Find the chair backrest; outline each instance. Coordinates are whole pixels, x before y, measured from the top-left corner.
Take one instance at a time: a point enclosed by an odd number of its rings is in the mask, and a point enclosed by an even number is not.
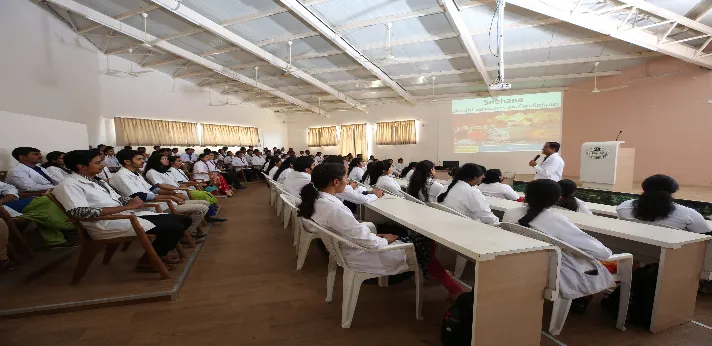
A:
[[[81,244],[85,243],[91,239],[87,231],[82,225],[79,220],[70,215],[63,206],[56,198],[53,194],[51,189],[46,192],[44,196],[48,197],[65,215],[69,221],[73,224],[79,235]]]
[[[334,260],[335,260],[340,267],[351,270],[348,266],[340,248],[340,243],[346,246],[366,251],[370,251],[369,250],[354,243],[338,235],[334,232],[318,224],[310,219],[300,218],[305,226],[308,226],[308,229],[318,232],[322,241]]]
[[[426,205],[433,208],[443,211],[466,218],[470,218],[469,217],[453,209],[436,202],[426,202]]]
[[[512,223],[504,222],[500,223],[500,227],[508,231],[545,242],[556,246],[566,253],[573,255],[573,256],[585,258],[594,261],[598,261],[597,259],[585,252],[584,252],[576,247],[544,233],[534,229],[525,227],[521,225]]]
[[[403,193],[403,196],[406,200],[420,204],[425,205],[425,202],[422,201],[412,196],[407,193]]]
[[[291,207],[292,209],[296,210],[298,205],[301,204],[301,199],[299,198],[286,193],[282,193],[281,195],[280,193],[280,197],[283,201],[285,203]]]

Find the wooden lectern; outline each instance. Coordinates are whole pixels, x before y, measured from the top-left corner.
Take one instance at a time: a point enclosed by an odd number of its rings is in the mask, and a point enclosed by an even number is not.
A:
[[[619,146],[625,142],[621,141],[608,141],[606,142],[587,142],[582,145],[581,152],[580,179],[584,188],[618,191],[627,191],[633,187],[635,149],[631,148],[622,148]]]

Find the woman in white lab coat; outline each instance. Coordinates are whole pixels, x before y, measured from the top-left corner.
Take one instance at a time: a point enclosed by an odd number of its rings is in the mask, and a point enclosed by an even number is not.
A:
[[[311,182],[311,172],[315,166],[314,161],[310,156],[301,156],[296,158],[293,165],[293,170],[287,174],[284,183],[284,188],[287,193],[293,196],[298,196],[303,186]]]
[[[580,311],[585,310],[588,301],[584,299],[578,299],[601,291],[614,285],[614,278],[600,261],[608,259],[612,254],[611,250],[606,247],[597,240],[581,230],[563,215],[547,210],[557,203],[561,195],[560,187],[556,181],[545,179],[531,181],[527,186],[525,194],[526,205],[520,208],[508,210],[503,217],[503,222],[517,223],[523,226],[532,228],[576,247],[599,261],[576,257],[566,253],[562,253],[560,284],[561,296],[567,299],[576,299],[571,308]]]
[[[438,202],[463,214],[475,220],[488,224],[495,225],[499,223],[498,217],[493,214],[481,191],[475,187],[483,180],[484,171],[482,167],[473,163],[467,163],[458,169],[454,176],[452,181],[444,192],[437,197]]]
[[[373,166],[369,172],[370,180],[372,184],[397,196],[402,197],[403,193],[399,184],[391,176],[393,172],[392,166],[388,161],[384,160],[373,163]]]
[[[312,170],[312,183],[305,185],[300,192],[302,202],[299,207],[299,216],[311,219],[318,224],[367,249],[380,249],[394,243],[413,243],[416,249],[418,263],[424,273],[441,282],[448,290],[452,298],[463,291],[462,287],[447,273],[434,255],[433,244],[431,240],[416,233],[414,236],[401,237],[391,234],[373,234],[367,226],[357,221],[350,210],[335,195],[343,192],[348,184],[344,165],[336,163],[323,163]],[[406,256],[402,250],[382,252],[368,252],[342,245],[341,250],[348,265],[355,270],[381,275],[391,275],[399,273],[407,269]]]
[[[42,165],[46,170],[60,181],[64,179],[72,174],[71,170],[70,170],[65,166],[63,158],[65,153],[58,151],[52,151],[46,155],[47,162]]]
[[[415,198],[424,202],[437,202],[437,196],[445,190],[445,187],[434,179],[434,163],[428,160],[425,160],[418,163],[412,171],[413,172],[407,188],[407,193]]]
[[[278,156],[274,156],[270,159],[269,166],[266,167],[265,171],[270,179],[274,179],[274,176],[281,165],[282,164],[282,160]]]
[[[355,181],[361,182],[363,178],[365,172],[364,168],[365,164],[362,159],[357,157],[352,160],[349,165],[348,178]]]
[[[176,268],[174,264],[184,261],[172,257],[167,254],[173,250],[186,229],[191,225],[191,218],[183,215],[163,214],[138,210],[143,208],[143,201],[139,198],[122,197],[106,182],[95,178],[104,168],[103,156],[94,151],[88,150],[76,150],[65,154],[65,163],[74,173],[54,188],[52,192],[68,213],[74,217],[80,219],[82,224],[87,230],[93,239],[109,239],[134,235],[135,232],[129,220],[107,220],[93,221],[95,217],[114,215],[136,215],[140,224],[147,233],[157,235],[151,246],[165,263],[168,270],[172,270]],[[135,270],[145,272],[156,272],[145,253],[139,260]]]
[[[675,203],[672,195],[679,190],[679,186],[673,178],[665,175],[654,175],[645,179],[642,184],[643,192],[638,199],[625,201],[617,207],[617,212],[620,219],[635,219],[649,222],[664,226],[685,230],[696,233],[708,234],[712,235],[712,230],[702,215],[694,209]]]
[[[273,179],[279,183],[283,185],[285,181],[288,174],[293,170],[292,166],[294,161],[294,157],[289,156],[284,160],[275,173]]]
[[[411,178],[414,173],[415,166],[417,165],[417,162],[410,162],[407,167],[405,167],[401,173],[401,177],[405,179],[406,179],[409,183]]]
[[[590,210],[585,202],[575,197],[575,194],[577,187],[576,183],[574,181],[567,179],[562,179],[558,183],[561,189],[561,198],[557,204],[560,207],[570,210],[584,213],[588,214],[593,215],[592,211]]]
[[[193,181],[190,179],[183,169],[184,164],[180,156],[168,156],[169,167],[166,173],[168,175],[182,186],[188,187],[191,190],[196,190],[197,187],[204,187],[208,185],[203,183]]]
[[[502,172],[498,169],[490,169],[485,172],[484,178],[478,188],[484,195],[502,199],[517,201],[520,198],[510,185],[504,184],[502,183],[503,179]]]

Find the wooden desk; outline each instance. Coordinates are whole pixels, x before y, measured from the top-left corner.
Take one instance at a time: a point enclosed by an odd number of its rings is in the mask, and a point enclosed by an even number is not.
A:
[[[660,264],[650,331],[657,332],[690,321],[694,313],[698,284],[702,271],[707,243],[712,237],[690,232],[623,220],[552,208],[551,210],[565,216],[581,229],[589,233],[611,248],[633,253],[637,258],[651,258]],[[522,207],[521,203],[490,197],[485,197],[492,209],[506,212],[508,209]]]
[[[365,219],[371,221],[387,218],[450,248],[475,261],[473,337],[472,345],[540,345],[540,335],[544,298],[543,294],[547,284],[549,253],[554,248],[549,244],[525,237],[469,219],[450,214],[442,211],[395,197],[384,197],[366,205]]]

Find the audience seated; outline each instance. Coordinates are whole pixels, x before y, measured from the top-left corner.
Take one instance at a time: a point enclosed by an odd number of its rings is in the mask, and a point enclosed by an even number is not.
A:
[[[499,223],[499,219],[492,212],[481,191],[474,187],[482,181],[484,173],[482,167],[473,163],[467,163],[458,169],[452,181],[444,192],[437,197],[438,202],[463,214],[475,220],[494,225]]]
[[[592,215],[592,211],[590,210],[585,202],[579,199],[574,196],[577,188],[576,182],[568,179],[563,179],[558,182],[560,186],[561,190],[561,198],[557,204],[560,207],[570,210],[584,213]]]
[[[324,157],[322,157],[322,153],[321,152],[317,152],[314,157],[314,161],[316,165],[318,165],[322,163],[324,159]]]
[[[364,166],[365,168],[365,164],[361,158],[355,158],[350,161],[348,172],[348,179],[356,181],[361,182],[365,173]]]
[[[531,182],[527,185],[525,196],[526,205],[516,209],[508,210],[503,217],[504,222],[515,223],[540,231],[569,244],[591,255],[599,261],[593,261],[579,257],[575,257],[565,252],[562,253],[562,263],[559,280],[562,298],[573,299],[572,310],[581,312],[585,311],[589,299],[578,299],[601,291],[612,286],[614,282],[612,275],[600,261],[605,260],[613,253],[596,239],[581,230],[563,215],[547,210],[557,204],[561,196],[560,186],[554,180],[540,179]]]
[[[434,179],[434,163],[425,159],[417,164],[414,170],[407,188],[407,193],[415,198],[424,202],[437,202],[437,196],[445,190],[445,187]],[[398,160],[402,162],[402,159]]]
[[[400,177],[402,175],[401,174],[405,168],[405,166],[403,163],[403,158],[399,158],[397,161],[397,163],[393,164],[394,174],[396,177]]]
[[[673,228],[685,230],[692,232],[712,235],[712,229],[701,214],[695,210],[675,203],[672,195],[679,190],[679,186],[674,179],[665,175],[660,174],[647,177],[642,184],[643,192],[638,199],[630,200],[624,202],[617,207],[618,216],[622,219],[635,219]]]
[[[7,249],[8,242],[9,238],[9,227],[3,219],[0,219],[0,272],[5,271],[13,271],[19,268],[18,266],[8,258]]]
[[[133,197],[122,197],[109,184],[96,177],[104,168],[104,160],[97,152],[88,150],[76,150],[65,154],[65,163],[75,173],[68,178],[62,181],[52,192],[69,214],[78,219],[82,220],[82,224],[93,239],[106,239],[133,235],[135,232],[129,220],[110,220],[92,221],[95,217],[111,215],[127,215],[132,213],[138,216],[139,223],[148,234],[157,236],[151,245],[169,270],[176,269],[175,264],[184,261],[169,256],[169,252],[173,250],[186,229],[191,226],[191,219],[183,215],[160,214],[146,211],[139,211],[143,206],[143,200],[137,196]],[[156,272],[149,260],[148,256],[144,254],[137,263],[136,270],[144,272]],[[126,150],[132,157],[128,161],[133,161],[133,156],[141,158],[136,151]]]
[[[417,164],[417,162],[410,162],[406,168],[404,168],[401,174],[401,176],[409,182],[412,176],[413,172],[414,169]]]
[[[111,184],[123,197],[138,197],[143,201],[155,201],[160,203],[163,201],[169,201],[176,204],[175,209],[177,213],[189,216],[193,220],[188,230],[193,237],[200,237],[205,236],[197,230],[208,211],[210,203],[206,201],[198,200],[187,200],[183,195],[179,194],[174,190],[167,190],[148,183],[138,172],[138,168],[144,166],[144,159],[142,155],[136,151],[125,151],[123,150],[116,154],[123,167],[112,178]],[[167,205],[163,210],[168,211]]]
[[[390,162],[386,161],[381,161],[375,162],[374,166],[370,173],[369,172],[371,184],[376,186],[393,194],[397,196],[402,196],[403,194],[400,185],[390,176],[393,172]]]
[[[302,156],[297,158],[294,162],[292,171],[286,174],[286,177],[284,183],[284,187],[286,191],[293,196],[298,196],[302,188],[303,187],[311,182],[311,173],[315,165],[313,159],[307,156]]]
[[[356,211],[356,207],[357,205],[369,203],[383,196],[383,191],[379,189],[368,190],[362,186],[355,182],[351,182],[345,187],[343,192],[336,193],[335,196],[354,212]],[[330,163],[343,164],[346,170],[348,170],[350,161],[346,158],[332,155],[324,159],[323,163]]]
[[[195,150],[192,148],[185,148],[185,153],[180,156],[184,163],[185,162],[197,162],[199,158],[194,152]]]
[[[121,165],[118,159],[116,158],[115,153],[114,147],[108,146],[107,146],[103,152],[105,156],[105,165],[109,170],[111,173],[115,173],[117,171],[121,168]]]
[[[276,181],[281,184],[284,184],[287,175],[293,170],[292,166],[295,159],[292,157],[287,157],[282,163],[279,167],[275,174],[273,178]]]
[[[279,167],[282,163],[282,159],[277,156],[275,156],[271,158],[269,165],[265,170],[265,171],[270,179],[273,179],[274,176]]]
[[[71,171],[65,166],[63,160],[64,152],[56,151],[52,151],[46,155],[47,162],[42,165],[51,175],[59,179],[59,182],[70,175],[71,175]]]
[[[52,188],[59,183],[61,179],[54,176],[38,164],[42,164],[42,155],[39,149],[28,147],[19,147],[12,150],[12,155],[19,163],[7,172],[6,182],[13,185],[21,192],[42,192]]]
[[[200,154],[198,160],[193,167],[193,175],[194,179],[212,184],[217,188],[217,192],[231,197],[233,193],[232,189],[225,179],[215,168],[211,171],[209,162],[210,160],[210,155],[206,154]],[[242,189],[246,187],[240,185],[239,181],[233,181],[237,189]],[[213,164],[212,167],[216,167]]]
[[[499,169],[490,169],[485,172],[484,178],[478,188],[484,195],[498,198],[511,200],[515,201],[519,199],[520,197],[513,189],[510,185],[502,184],[504,177]]]

